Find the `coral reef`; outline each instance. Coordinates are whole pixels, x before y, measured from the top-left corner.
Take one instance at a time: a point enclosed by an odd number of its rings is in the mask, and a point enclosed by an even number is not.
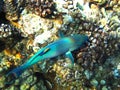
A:
[[[16,28],[10,25],[11,24],[1,23],[0,26],[0,38],[5,38],[12,35],[17,34],[19,33]]]
[[[18,23],[21,27],[20,32],[22,32],[24,37],[27,37],[29,35],[35,34],[35,36],[37,36],[43,33],[44,32],[50,31],[51,33],[55,33],[59,30],[57,29],[60,28],[62,24],[61,18],[60,17],[56,19],[51,19],[53,20],[49,19],[45,19],[38,16],[34,14],[25,14],[27,15],[23,15],[22,17],[18,22]]]
[[[27,3],[28,1],[28,9],[30,9],[36,14],[42,17],[47,18],[54,18],[56,13],[55,14],[56,10],[56,7],[54,6],[56,6],[53,0],[26,0]]]
[[[10,90],[12,89],[17,90],[21,89],[22,90],[49,90],[47,89],[54,90],[80,90],[84,89],[99,90],[119,90],[120,88],[120,54],[119,56],[120,48],[120,1],[118,0],[1,0],[0,3],[0,47],[1,45],[0,52],[0,90]],[[89,42],[86,47],[82,49],[78,49],[72,52],[75,59],[75,64],[71,68],[71,63],[69,59],[63,56],[42,62],[40,62],[24,72],[18,79],[16,79],[14,83],[10,85],[6,83],[11,79],[14,79],[14,77],[6,77],[5,75],[11,70],[19,66],[28,60],[36,52],[41,48],[54,41],[58,39],[58,31],[62,32],[67,36],[74,34],[86,34],[89,38]]]
[[[11,21],[17,21],[19,19],[21,10],[23,9],[24,5],[24,0],[4,0],[4,4],[3,8],[4,6],[3,10],[6,14],[6,18]]]

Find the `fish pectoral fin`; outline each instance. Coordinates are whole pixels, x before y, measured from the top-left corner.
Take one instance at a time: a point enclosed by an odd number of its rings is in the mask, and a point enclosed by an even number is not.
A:
[[[38,54],[41,56],[48,52],[50,49],[51,48],[47,48],[45,49],[41,52]]]
[[[66,55],[71,61],[73,65],[74,63],[74,58],[71,52],[69,50],[67,53],[66,51]]]

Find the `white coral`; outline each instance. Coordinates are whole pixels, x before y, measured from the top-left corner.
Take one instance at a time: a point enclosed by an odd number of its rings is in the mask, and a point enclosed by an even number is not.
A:
[[[42,44],[49,39],[52,35],[50,31],[45,31],[45,32],[35,37],[34,41],[34,45],[36,45],[38,43]]]

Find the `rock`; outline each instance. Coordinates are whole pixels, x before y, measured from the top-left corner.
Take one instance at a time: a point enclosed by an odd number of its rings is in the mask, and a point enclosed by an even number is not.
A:
[[[25,83],[20,86],[20,90],[28,90],[30,87],[30,85]]]
[[[32,75],[30,76],[29,76],[25,82],[30,85],[36,84],[35,83],[37,80],[37,78]]]
[[[102,90],[108,90],[106,86],[104,86],[103,85]]]
[[[39,90],[39,88],[35,85],[31,87],[30,90]]]
[[[101,80],[100,83],[102,85],[103,85],[107,82],[105,80]]]
[[[5,83],[5,77],[3,76],[4,77],[0,77],[0,88],[3,88]]]
[[[3,70],[2,67],[0,67],[0,74]]]
[[[98,87],[96,86],[98,86],[98,81],[96,79],[92,79],[90,83],[94,86]]]
[[[91,72],[87,70],[85,70],[84,74],[85,74],[87,79],[90,79],[92,75],[92,72]]]
[[[19,90],[17,87],[13,86],[12,86],[7,90]]]

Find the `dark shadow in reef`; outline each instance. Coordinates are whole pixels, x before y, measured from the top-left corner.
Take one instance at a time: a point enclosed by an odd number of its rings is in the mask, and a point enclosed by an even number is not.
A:
[[[0,52],[4,50],[5,48],[5,42],[1,40],[0,41]]]
[[[37,80],[38,83],[40,79],[41,80],[43,81],[45,86],[46,86],[47,90],[52,90],[53,88],[53,84],[49,85],[51,84],[49,84],[51,81],[48,83],[49,77],[48,75],[52,75],[54,77],[56,75],[51,74],[47,74],[46,72],[46,74],[38,72],[35,72],[34,74],[37,78],[38,82]],[[50,86],[52,85],[52,87]]]
[[[120,43],[118,43],[117,47],[118,45],[118,51],[120,51]]]
[[[0,52],[4,50],[5,48],[9,48],[9,49],[13,48],[16,44],[22,40],[23,38],[21,35],[21,34],[18,29],[11,25],[11,23],[7,20],[5,16],[7,15],[3,12],[0,12],[0,26],[2,24],[6,24],[10,25],[11,28],[9,29],[13,29],[9,32],[13,33],[9,36],[7,37],[0,38]]]
[[[5,23],[5,24],[10,22],[6,19],[5,14],[4,12],[0,12],[0,25],[1,23]]]
[[[23,39],[25,38],[20,35],[22,34],[16,33],[15,35],[15,33],[10,36],[12,39],[13,39],[11,44],[10,44],[9,48],[12,48],[19,42]]]
[[[4,49],[8,48],[6,49],[10,49],[15,48],[13,47],[25,37],[20,36],[22,35],[18,33],[15,34],[11,34],[13,35],[7,37],[3,39],[0,39],[0,51],[1,53]]]
[[[0,26],[4,21],[4,23],[8,23],[8,21],[5,17],[5,13],[4,12],[0,12]],[[2,40],[0,40],[0,52],[4,50],[5,48],[5,42]]]

